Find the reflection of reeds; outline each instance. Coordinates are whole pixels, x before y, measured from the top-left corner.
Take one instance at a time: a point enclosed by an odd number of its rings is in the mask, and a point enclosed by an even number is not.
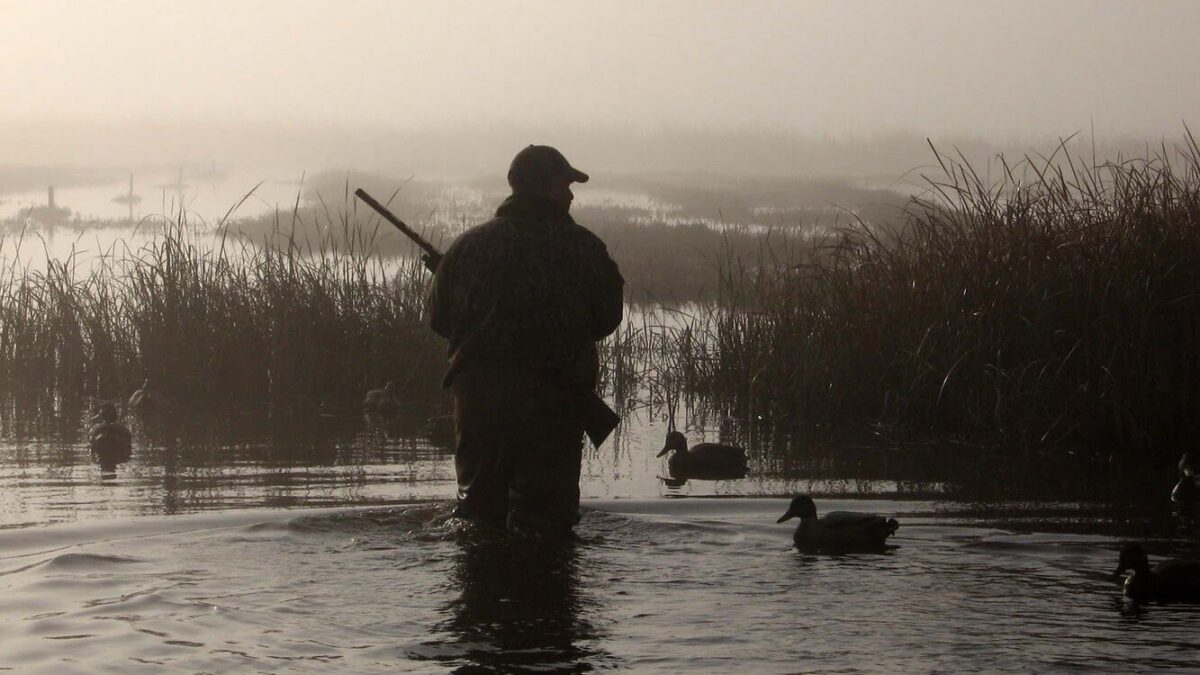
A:
[[[340,235],[298,240],[278,220],[273,240],[264,244],[197,233],[180,218],[139,250],[110,251],[81,273],[71,257],[59,262],[47,253],[44,273],[19,267],[14,255],[0,277],[0,394],[30,413],[80,401],[86,396],[123,398],[147,375],[180,400],[199,408],[266,405],[275,410],[359,400],[364,389],[396,377],[407,387],[406,395],[424,401],[434,397],[443,362],[441,343],[426,329],[422,297],[428,279],[419,260],[399,259],[384,263],[372,254],[372,236],[358,233],[350,221],[323,223],[326,230],[337,229]]]

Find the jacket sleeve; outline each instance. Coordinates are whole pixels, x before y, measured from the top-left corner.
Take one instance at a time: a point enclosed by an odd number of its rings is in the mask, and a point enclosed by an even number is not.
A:
[[[601,340],[616,331],[623,317],[624,299],[623,291],[624,281],[614,260],[609,255],[605,246],[597,239],[598,247],[595,265],[596,273],[595,288],[597,292],[593,306],[593,340]]]
[[[431,327],[434,332],[443,338],[450,339],[457,319],[456,292],[454,279],[461,255],[462,248],[460,239],[447,250],[438,264],[426,301],[426,307]]]

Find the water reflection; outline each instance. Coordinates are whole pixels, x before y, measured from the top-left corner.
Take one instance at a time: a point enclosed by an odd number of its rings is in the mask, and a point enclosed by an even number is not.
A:
[[[599,648],[601,633],[589,618],[597,609],[597,598],[581,589],[581,552],[577,541],[545,542],[502,536],[474,531],[461,538],[450,574],[452,585],[462,590],[445,608],[450,617],[439,628],[450,635],[451,651],[438,659],[459,673],[528,670],[579,673],[612,667],[612,657]]]
[[[98,447],[92,449],[92,458],[100,469],[100,479],[105,480],[116,479],[118,467],[132,459],[132,450],[129,446],[122,448]]]

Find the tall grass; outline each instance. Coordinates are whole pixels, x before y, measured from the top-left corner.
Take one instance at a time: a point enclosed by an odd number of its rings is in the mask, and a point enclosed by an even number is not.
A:
[[[745,415],[755,411],[788,423],[881,423],[901,433],[938,434],[1028,451],[1065,450],[1103,458],[1148,458],[1158,463],[1200,442],[1200,256],[1200,151],[1189,135],[1185,147],[1139,159],[1098,164],[1070,155],[997,163],[998,178],[984,179],[970,165],[936,154],[945,176],[930,182],[930,192],[914,200],[896,227],[859,223],[843,228],[803,258],[790,251],[745,267],[730,259],[724,265],[723,310],[706,321],[708,378],[699,385]]]
[[[604,381],[626,409],[639,404],[670,418],[681,403],[705,408],[692,412],[766,421],[777,428],[874,426],[899,436],[950,437],[983,446],[1162,462],[1200,441],[1200,357],[1200,151],[1190,136],[1184,147],[1133,160],[1099,163],[1068,154],[995,163],[996,178],[983,177],[967,163],[936,154],[943,173],[891,223],[854,221],[825,235],[797,228],[765,233],[632,224],[618,213],[583,213],[579,221],[595,226],[628,272],[663,299],[683,302],[683,310],[642,309],[603,348]],[[444,346],[426,327],[422,300],[427,274],[414,258],[378,256],[379,228],[358,226],[351,204],[335,212],[323,203],[258,223],[254,239],[199,234],[179,218],[143,248],[108,251],[97,264],[48,258],[42,272],[9,261],[0,271],[0,391],[7,413],[79,407],[89,396],[124,397],[145,377],[195,407],[246,406],[282,411],[357,402],[363,389],[399,377],[412,401],[437,400]]]
[[[399,378],[405,396],[419,403],[435,399],[444,360],[444,346],[426,329],[423,304],[427,273],[416,259],[382,259],[374,254],[370,234],[361,234],[350,220],[322,222],[323,231],[337,234],[297,240],[293,223],[278,218],[271,242],[260,242],[197,231],[181,216],[140,249],[114,249],[84,263],[73,255],[58,261],[47,251],[45,265],[22,268],[19,254],[11,257],[0,272],[0,393],[7,413],[38,414],[80,408],[92,397],[124,399],[146,378],[191,409],[233,408],[273,414],[357,404],[365,389]],[[14,250],[31,242],[9,240]]]

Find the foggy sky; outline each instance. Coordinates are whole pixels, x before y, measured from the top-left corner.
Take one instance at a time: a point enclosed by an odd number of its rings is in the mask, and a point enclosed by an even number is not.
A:
[[[780,127],[818,135],[891,131],[1017,135],[1070,133],[1094,120],[1098,128],[1132,133],[1178,131],[1180,120],[1199,109],[1200,2],[841,2],[751,2],[506,0],[502,2],[104,1],[3,0],[0,11],[0,119],[34,118],[263,121],[400,126],[508,123],[611,123],[641,127]]]

